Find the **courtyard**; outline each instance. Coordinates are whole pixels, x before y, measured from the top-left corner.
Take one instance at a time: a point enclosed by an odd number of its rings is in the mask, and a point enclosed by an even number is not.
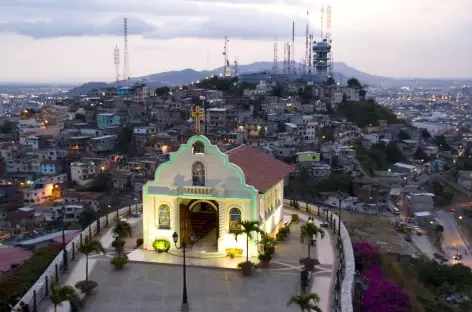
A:
[[[252,277],[244,278],[239,271],[235,270],[197,267],[187,267],[187,283],[189,300],[191,311],[198,312],[226,312],[249,311],[253,312],[294,311],[300,311],[297,306],[286,307],[287,302],[291,296],[296,294],[300,276],[295,271],[259,270]],[[90,276],[99,283],[98,289],[95,294],[87,298],[83,311],[92,312],[168,312],[180,311],[182,297],[182,267],[174,265],[137,263],[131,263],[124,271],[115,271],[108,261],[98,260]]]

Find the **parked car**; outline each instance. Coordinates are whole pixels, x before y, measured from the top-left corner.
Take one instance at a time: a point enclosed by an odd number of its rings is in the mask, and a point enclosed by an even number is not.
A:
[[[412,240],[412,238],[410,234],[406,234],[408,235],[405,235],[405,240],[409,242],[413,241]]]
[[[421,236],[422,234],[423,236],[423,233],[420,229],[416,229],[416,234]]]

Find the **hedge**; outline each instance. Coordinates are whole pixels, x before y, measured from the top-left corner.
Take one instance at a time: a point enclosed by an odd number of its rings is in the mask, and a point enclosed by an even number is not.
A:
[[[0,277],[0,310],[9,304],[17,304],[17,298],[22,298],[27,291],[32,287],[45,271],[61,250],[59,247],[51,246],[47,246],[38,249],[32,256],[31,258]]]

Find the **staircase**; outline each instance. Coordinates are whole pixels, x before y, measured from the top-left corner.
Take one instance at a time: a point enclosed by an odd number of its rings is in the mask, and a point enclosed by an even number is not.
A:
[[[217,219],[215,213],[208,213],[192,212],[191,215],[191,219],[192,229],[195,233],[198,241],[198,239],[200,239],[206,235],[211,229],[215,228],[217,224],[216,223]]]

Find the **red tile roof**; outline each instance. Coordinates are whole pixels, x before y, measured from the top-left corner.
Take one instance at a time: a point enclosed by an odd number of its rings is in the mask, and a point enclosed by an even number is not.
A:
[[[254,186],[260,193],[263,193],[294,171],[294,167],[284,163],[254,148],[244,145],[242,145],[226,152],[229,157],[230,162],[235,164],[241,168],[245,175],[246,184]]]

